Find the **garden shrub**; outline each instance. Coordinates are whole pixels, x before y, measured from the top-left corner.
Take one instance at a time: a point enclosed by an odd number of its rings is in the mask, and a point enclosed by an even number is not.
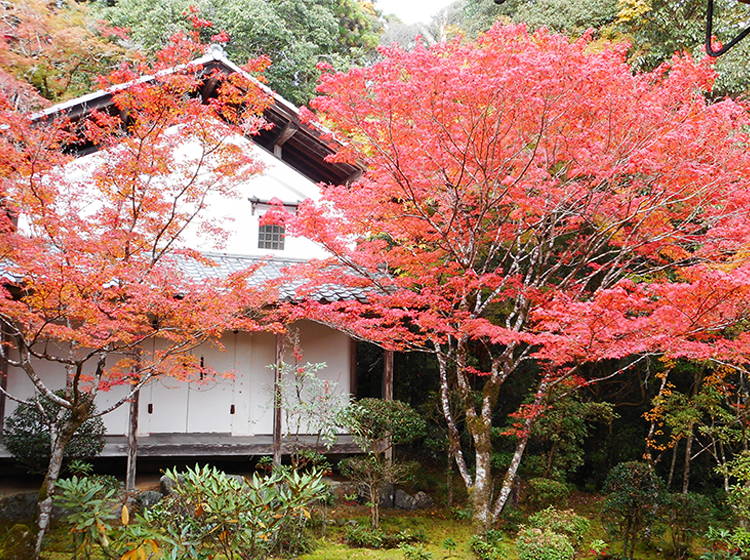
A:
[[[553,531],[549,529],[542,529],[534,527],[522,527],[516,540],[516,549],[519,560],[572,560],[575,556],[575,550],[569,538],[565,535]]]
[[[349,546],[358,548],[389,549],[400,547],[406,544],[421,543],[426,542],[427,538],[424,532],[420,530],[412,532],[407,529],[399,531],[395,533],[387,533],[380,528],[376,529],[362,525],[346,527],[345,540]]]
[[[47,470],[50,458],[50,424],[60,411],[61,406],[43,395],[36,395],[26,404],[20,404],[5,420],[3,431],[3,443],[10,453],[33,474],[44,474]],[[105,444],[104,436],[106,432],[103,421],[97,416],[88,419],[78,428],[66,446],[64,452],[64,461],[68,462],[75,459],[86,459],[94,457],[101,452]],[[91,403],[92,415],[96,410]],[[63,426],[69,419],[65,418],[62,422]],[[62,391],[56,392],[62,396]],[[69,411],[65,414],[70,415]]]
[[[640,540],[647,541],[659,531],[659,511],[664,495],[664,484],[647,463],[634,461],[616,465],[610,472],[605,482],[604,491],[606,495],[602,510],[602,523],[611,540],[622,542],[623,553],[627,558],[632,559],[636,543]]]
[[[577,515],[572,509],[564,510],[558,510],[551,506],[546,509],[530,516],[528,522],[531,528],[548,529],[553,532],[567,536],[576,550],[580,550],[583,546],[586,537],[591,528],[591,522],[584,517]]]
[[[688,556],[691,545],[695,538],[705,533],[713,519],[711,502],[709,498],[700,494],[690,493],[684,494],[678,493],[664,495],[664,513],[663,518],[670,528],[671,537],[675,558],[684,558]]]
[[[502,541],[502,534],[498,531],[490,530],[484,536],[474,535],[469,539],[469,548],[478,560],[505,560],[506,556],[498,547],[498,543]]]
[[[414,545],[403,543],[398,545],[398,547],[403,553],[406,560],[433,560],[434,556],[433,554],[425,550],[423,546],[419,545]]]
[[[200,560],[222,556],[227,560],[244,559],[262,560],[271,554],[295,556],[312,544],[306,529],[311,516],[310,508],[323,495],[324,485],[321,473],[314,472],[301,474],[293,471],[277,471],[266,477],[255,475],[249,480],[228,476],[215,468],[197,467],[182,473],[167,470],[166,474],[176,482],[171,493],[150,509],[131,520],[127,506],[113,512],[107,504],[114,495],[107,490],[101,499],[95,497],[104,490],[103,484],[93,480],[73,478],[68,481],[61,481],[58,503],[68,511],[68,521],[74,524],[74,532],[81,532],[84,552],[89,553],[94,544],[100,546],[106,557],[148,558],[160,551],[168,558]],[[122,525],[112,523],[114,517],[120,517]]]
[[[537,509],[542,509],[551,506],[559,507],[567,505],[567,501],[570,494],[569,488],[563,483],[555,480],[544,478],[534,478],[529,480],[527,484],[528,500],[531,506]]]

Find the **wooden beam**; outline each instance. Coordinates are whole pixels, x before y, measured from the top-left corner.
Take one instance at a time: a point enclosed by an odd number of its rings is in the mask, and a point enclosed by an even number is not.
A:
[[[281,159],[282,153],[282,146],[299,130],[298,126],[288,121],[284,126],[277,137],[274,142],[274,154],[277,158]]]
[[[285,334],[276,334],[275,363],[273,397],[274,401],[273,406],[273,462],[274,466],[280,466],[282,453],[282,412],[281,379],[283,367],[283,359],[285,339]]]

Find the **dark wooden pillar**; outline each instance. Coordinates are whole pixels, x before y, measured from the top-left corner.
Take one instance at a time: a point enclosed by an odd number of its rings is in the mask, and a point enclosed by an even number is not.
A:
[[[4,392],[7,388],[8,376],[8,365],[5,353],[9,351],[9,341],[4,328],[0,327],[0,344],[4,345],[0,354],[0,387],[3,391],[0,391],[0,438],[2,434],[4,425],[5,409],[6,397]]]
[[[384,355],[383,386],[382,384],[382,398],[387,401],[392,401],[394,397],[393,382],[393,365],[394,355],[393,351],[385,350]]]
[[[357,395],[357,359],[358,344],[355,339],[349,338],[350,348],[350,360],[349,391],[351,399],[356,399]]]
[[[282,410],[281,379],[283,368],[283,359],[285,339],[284,334],[276,334],[276,341],[273,396],[274,401],[273,406],[273,464],[277,466],[281,465],[282,449]]]
[[[393,383],[394,355],[393,351],[385,350],[384,353],[384,366],[383,375],[382,398],[386,401],[392,401],[394,396]],[[388,448],[385,454],[387,461],[391,462],[393,459],[393,448],[389,437]]]

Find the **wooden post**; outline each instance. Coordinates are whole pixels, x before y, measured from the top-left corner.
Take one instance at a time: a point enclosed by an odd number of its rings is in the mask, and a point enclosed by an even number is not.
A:
[[[283,367],[283,359],[285,338],[284,334],[276,334],[275,368],[273,394],[274,401],[273,406],[273,462],[274,466],[280,466],[282,454],[282,412],[281,379]]]
[[[350,372],[349,379],[350,383],[349,392],[352,400],[357,397],[357,375],[358,345],[356,340],[352,338],[349,339],[350,347]]]
[[[387,401],[392,401],[394,396],[393,385],[393,365],[394,356],[393,351],[385,350],[384,353],[384,365],[382,391],[382,398]]]
[[[9,351],[7,336],[4,328],[0,327],[0,344],[4,345],[4,346],[0,355],[0,386],[3,390],[7,390],[8,372],[8,365],[5,353]],[[4,392],[0,392],[0,437],[2,434],[4,425],[5,409],[6,398]]]
[[[384,353],[384,366],[383,375],[382,396],[385,401],[392,401],[394,396],[393,385],[394,354],[393,351],[385,350]],[[384,456],[389,463],[393,461],[393,448],[389,440],[389,444]]]

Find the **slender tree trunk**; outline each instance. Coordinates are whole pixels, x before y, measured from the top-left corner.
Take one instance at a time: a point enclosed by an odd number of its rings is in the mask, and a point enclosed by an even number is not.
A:
[[[56,490],[56,484],[59,478],[62,468],[65,448],[75,432],[83,422],[76,419],[75,410],[72,419],[60,430],[51,430],[56,433],[52,435],[50,462],[40,492],[38,506],[38,531],[34,557],[39,558],[41,551],[43,539],[49,527],[54,497]]]
[[[683,484],[682,493],[687,494],[689,486],[689,481],[691,460],[692,446],[694,436],[693,435],[693,426],[691,423],[690,430],[686,439],[685,463]]]
[[[274,383],[273,396],[274,400],[273,417],[273,466],[280,466],[282,457],[282,410],[281,379],[283,368],[283,361],[285,338],[284,334],[276,334],[276,341]]]
[[[128,442],[127,471],[126,484],[125,488],[127,492],[133,492],[135,489],[137,466],[137,439],[138,425],[140,389],[132,397],[129,407]]]
[[[672,457],[669,474],[667,484],[667,491],[671,490],[671,485],[673,480],[676,464],[677,455],[679,440],[679,438],[675,443],[673,447],[673,452]]]

